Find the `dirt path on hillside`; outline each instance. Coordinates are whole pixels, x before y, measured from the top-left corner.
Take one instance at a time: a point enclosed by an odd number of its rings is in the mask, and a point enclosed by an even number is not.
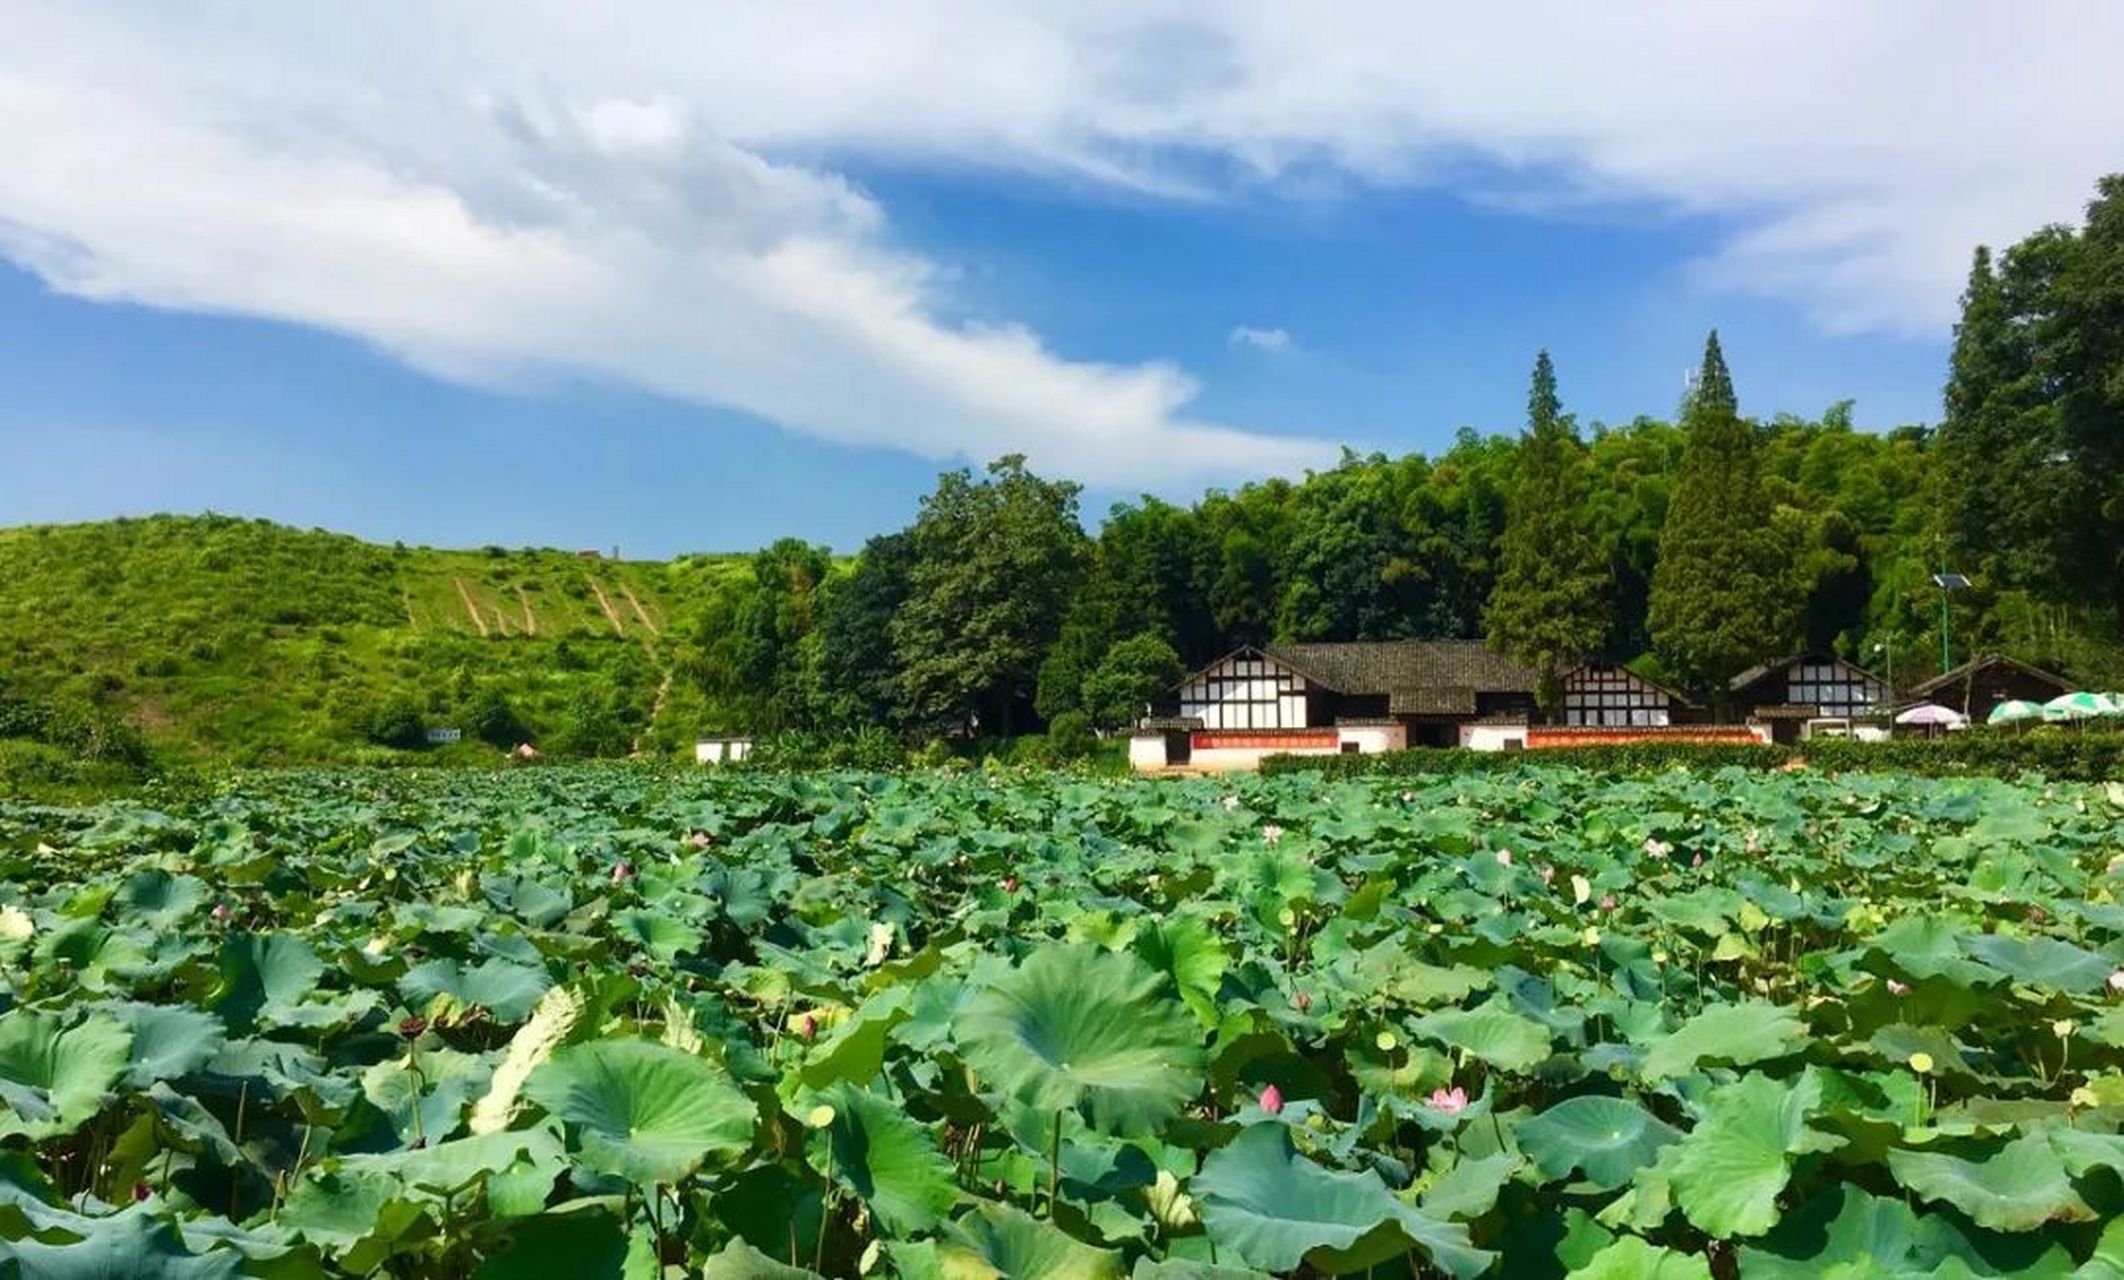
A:
[[[621,635],[625,636],[624,625],[618,612],[608,597],[598,580],[593,575],[586,575],[598,602],[616,632]]]
[[[492,612],[496,629],[505,637],[513,634],[508,618],[501,606],[497,604],[492,606]]]
[[[410,629],[417,634],[419,630],[419,625],[410,592],[402,589],[402,600]]]
[[[530,598],[523,587],[519,585],[515,588],[523,611],[522,625],[526,635],[536,637],[538,633],[536,618]]]
[[[653,730],[664,706],[673,679],[673,668],[667,667],[653,697],[649,715],[642,729],[633,740],[630,751],[630,755],[637,756],[641,754],[643,741]]]
[[[465,582],[461,577],[453,578],[454,584],[467,613],[480,636],[484,638],[490,636],[489,628]]]
[[[623,580],[620,585],[621,592],[631,606],[634,613],[644,626],[653,635],[660,635],[660,629],[633,592],[630,585]]]

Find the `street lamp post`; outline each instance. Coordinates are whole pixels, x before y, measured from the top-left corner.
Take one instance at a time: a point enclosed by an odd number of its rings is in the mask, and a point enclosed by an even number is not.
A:
[[[1955,592],[1966,589],[1972,584],[1965,575],[1947,570],[1943,558],[1941,571],[1931,576],[1933,581],[1941,590],[1941,669],[1943,674],[1952,669],[1950,596]]]

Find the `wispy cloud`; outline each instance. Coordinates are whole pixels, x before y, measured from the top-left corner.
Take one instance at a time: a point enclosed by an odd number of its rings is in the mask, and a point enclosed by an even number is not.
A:
[[[1281,353],[1292,349],[1292,340],[1288,332],[1281,328],[1267,328],[1242,325],[1233,328],[1228,335],[1228,345],[1235,347],[1247,347],[1274,353]]]
[[[2039,6],[2008,24],[1977,0],[1749,0],[1718,6],[1420,6],[1358,2],[1323,13],[1268,0],[1003,5],[944,0],[909,5],[629,6],[625,23],[597,7],[495,0],[385,0],[334,9],[232,0],[210,17],[190,6],[25,6],[8,13],[0,66],[0,253],[73,295],[274,318],[349,333],[446,377],[511,386],[560,371],[750,412],[799,432],[948,459],[1015,451],[1085,479],[1132,483],[1295,469],[1328,459],[1318,443],[1193,415],[1194,380],[1152,352],[1119,364],[1076,358],[1004,315],[962,322],[948,245],[917,253],[896,238],[889,208],[835,170],[833,157],[985,165],[1137,188],[1145,198],[1244,198],[1251,186],[1338,176],[1358,184],[1509,185],[1520,215],[1618,204],[1702,215],[1715,238],[1694,267],[1703,286],[1789,301],[1829,328],[1941,329],[1974,244],[2073,216],[2124,134],[2124,97],[2113,90],[2124,5]],[[1273,350],[1279,330],[1235,330],[1231,340]]]

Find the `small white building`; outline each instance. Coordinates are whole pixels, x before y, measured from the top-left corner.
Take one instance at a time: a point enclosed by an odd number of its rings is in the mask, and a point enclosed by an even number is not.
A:
[[[740,762],[748,758],[753,745],[753,739],[749,737],[705,737],[697,739],[695,753],[696,762],[700,764],[727,764]]]

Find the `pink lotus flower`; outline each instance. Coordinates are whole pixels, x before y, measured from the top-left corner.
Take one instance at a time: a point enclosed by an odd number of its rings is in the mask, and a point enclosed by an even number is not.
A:
[[[630,863],[622,861],[615,864],[611,870],[610,879],[615,884],[623,882],[632,875],[632,869]]]
[[[1671,850],[1671,846],[1653,837],[1647,837],[1643,843],[1643,850],[1646,855],[1657,858],[1664,858]]]
[[[1693,868],[1701,868],[1704,862],[1703,853],[1699,852],[1693,855],[1690,866]]]
[[[1909,984],[1893,979],[1888,979],[1886,985],[1890,994],[1898,998],[1906,997],[1912,989]]]
[[[1262,827],[1262,836],[1265,842],[1271,844],[1277,843],[1284,834],[1284,828],[1275,824],[1269,824]]]
[[[212,909],[210,914],[217,923],[227,923],[233,916],[232,909],[225,903],[217,903]]]
[[[1016,877],[1006,877],[1000,884],[1002,891],[1007,894],[1013,894],[1017,891],[1019,883]]]
[[[713,839],[706,831],[697,830],[691,834],[690,841],[695,848],[705,848],[709,846]]]
[[[1259,1104],[1262,1110],[1270,1115],[1279,1115],[1285,1103],[1280,1089],[1272,1083],[1265,1087],[1260,1096]]]
[[[1464,1087],[1455,1086],[1449,1090],[1442,1088],[1436,1089],[1429,1097],[1428,1104],[1431,1108],[1450,1116],[1459,1115],[1470,1103]]]
[[[1509,868],[1513,863],[1512,852],[1508,849],[1499,849],[1496,854],[1496,859],[1498,863]]]
[[[1294,995],[1293,1002],[1299,1013],[1306,1013],[1312,1005],[1312,998],[1308,991],[1300,990]]]
[[[817,1024],[814,1015],[806,1014],[801,1019],[799,1023],[799,1032],[804,1040],[809,1041],[815,1039],[817,1031]]]
[[[1220,801],[1222,807],[1229,811],[1236,810],[1240,805],[1240,799],[1235,795],[1226,795]]]
[[[1539,872],[1540,877],[1545,884],[1552,883],[1555,875],[1555,868],[1551,865],[1544,865],[1540,867]]]
[[[1616,909],[1617,901],[1613,894],[1605,894],[1601,900],[1600,906],[1602,911],[1612,911]]]

